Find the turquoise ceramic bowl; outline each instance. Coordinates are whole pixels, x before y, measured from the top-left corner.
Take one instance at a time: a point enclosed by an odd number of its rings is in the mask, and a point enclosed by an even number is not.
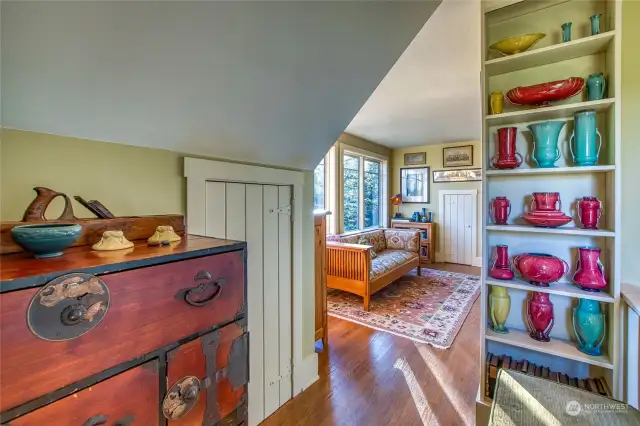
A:
[[[75,242],[78,238],[82,229],[81,225],[73,224],[55,223],[57,224],[40,224],[16,226],[11,231],[13,240],[25,250],[33,253],[35,258],[47,258],[59,256],[63,255],[63,250]]]

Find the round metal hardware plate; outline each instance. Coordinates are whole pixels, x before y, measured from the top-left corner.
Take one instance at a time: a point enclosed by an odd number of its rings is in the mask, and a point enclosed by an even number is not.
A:
[[[110,301],[109,290],[102,280],[95,276],[83,273],[73,273],[60,276],[52,280],[38,291],[31,301],[27,314],[27,323],[32,332],[41,339],[52,341],[62,341],[74,339],[86,333],[98,325],[107,312]]]
[[[194,407],[198,400],[200,392],[201,386],[200,380],[194,376],[186,376],[174,383],[168,391],[164,399],[162,408],[164,416],[170,420],[175,420],[184,416]]]

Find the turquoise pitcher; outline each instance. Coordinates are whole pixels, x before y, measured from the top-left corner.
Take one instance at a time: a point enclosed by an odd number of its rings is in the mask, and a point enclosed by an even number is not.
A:
[[[569,141],[569,146],[573,160],[576,166],[596,166],[602,144],[602,137],[596,127],[596,111],[583,111],[576,114],[574,118],[574,130]],[[596,135],[600,139],[596,149]],[[575,138],[575,145],[572,143]]]
[[[585,299],[579,299],[578,307],[573,309],[573,325],[574,331],[578,340],[578,350],[589,355],[597,356],[601,355],[601,347],[606,335],[604,316],[600,309],[600,305],[598,301]]]
[[[558,140],[560,132],[566,122],[562,121],[548,121],[540,123],[532,124],[527,126],[533,135],[533,151],[532,158],[539,168],[549,168],[556,167],[555,162],[560,158],[561,153],[558,147]]]

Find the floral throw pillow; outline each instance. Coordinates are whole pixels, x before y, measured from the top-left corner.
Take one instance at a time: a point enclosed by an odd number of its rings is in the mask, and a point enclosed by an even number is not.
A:
[[[372,245],[369,239],[365,236],[361,236],[358,241],[357,243],[359,244],[366,245]],[[370,250],[371,255],[371,259],[373,259],[377,257],[377,254],[375,250],[375,247],[372,247]]]

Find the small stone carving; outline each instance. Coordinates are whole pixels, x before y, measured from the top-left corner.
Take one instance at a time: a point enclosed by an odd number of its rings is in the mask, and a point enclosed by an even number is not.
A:
[[[180,236],[176,234],[172,226],[158,226],[154,234],[148,240],[149,245],[160,245],[167,241],[170,243],[173,242],[177,242],[181,240]]]
[[[101,251],[105,251],[120,250],[130,248],[135,245],[125,237],[123,231],[105,231],[100,241],[92,246],[93,250]]]

